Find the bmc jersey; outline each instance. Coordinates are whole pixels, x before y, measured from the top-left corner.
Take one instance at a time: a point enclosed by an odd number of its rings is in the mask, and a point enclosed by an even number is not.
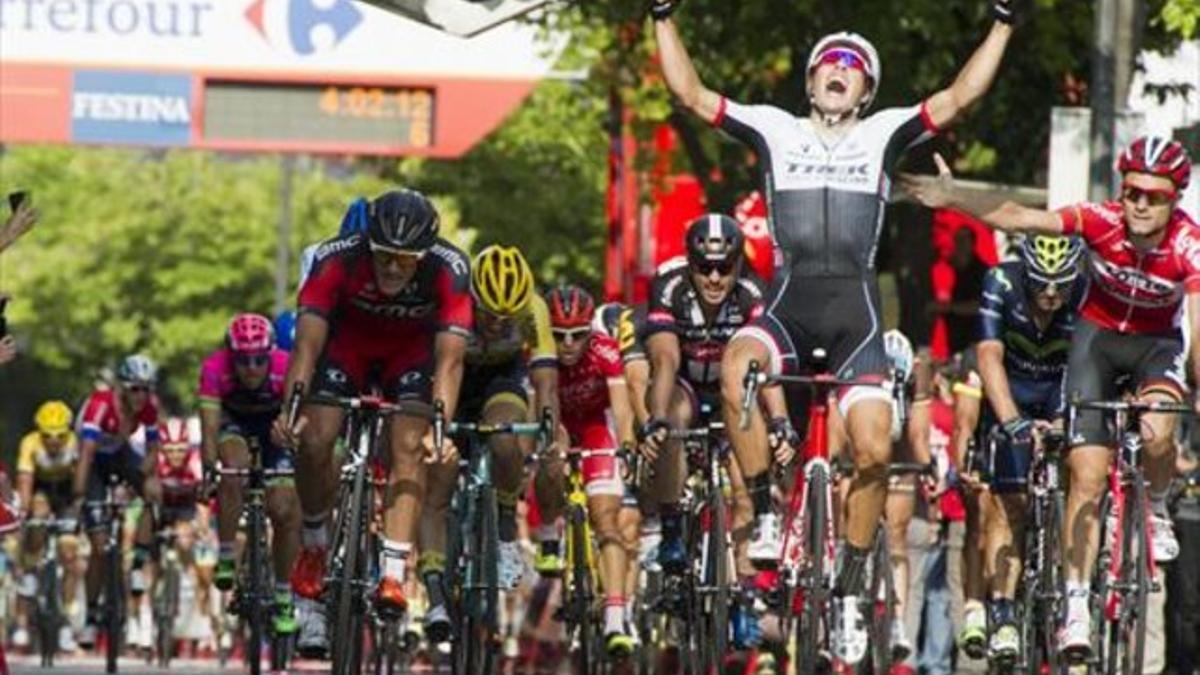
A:
[[[159,404],[156,396],[151,395],[143,407],[128,417],[124,416],[118,401],[116,390],[111,388],[94,391],[85,404],[81,418],[81,439],[97,442],[97,452],[104,454],[118,451],[122,445],[128,442],[140,425],[145,428],[145,440],[147,444],[155,443],[158,439]]]
[[[610,383],[624,378],[623,367],[618,345],[613,339],[597,333],[593,333],[585,350],[578,362],[570,366],[559,364],[559,375],[558,390],[564,426],[573,433],[587,425],[605,421],[610,402],[608,388]]]
[[[1052,317],[1045,329],[1039,329],[1031,313],[1031,306],[1025,286],[1025,265],[1020,262],[1007,262],[991,269],[985,277],[980,302],[980,340],[997,340],[1004,344],[1004,366],[1009,378],[1035,382],[1060,382],[1065,371],[1075,322],[1076,310],[1086,285],[1081,278],[1074,283],[1072,295]]]
[[[1065,235],[1079,234],[1089,246],[1091,278],[1080,314],[1101,328],[1122,333],[1153,335],[1174,335],[1178,333],[1184,293],[1200,292],[1200,228],[1180,209],[1171,214],[1163,240],[1153,249],[1140,252],[1128,238],[1122,204],[1114,201],[1101,204],[1086,203],[1058,210]]]
[[[728,296],[712,317],[706,316],[699,294],[691,281],[687,258],[679,257],[661,264],[652,282],[645,329],[646,338],[661,332],[673,332],[678,336],[682,361],[679,375],[694,385],[704,387],[715,386],[719,380],[721,360],[724,348],[735,332],[762,314],[764,290],[760,281],[754,276],[740,276],[735,282]]]
[[[299,295],[299,311],[319,314],[329,320],[335,339],[344,332],[369,337],[380,349],[382,358],[399,343],[413,344],[432,337],[437,331],[451,331],[469,337],[473,321],[471,299],[469,293],[469,268],[466,255],[444,240],[439,239],[420,260],[413,278],[401,292],[393,296],[384,295],[377,289],[370,252],[365,237],[357,234],[325,242],[316,252],[312,270]]]
[[[201,369],[198,396],[202,407],[218,407],[235,418],[252,416],[277,415],[283,404],[285,381],[289,358],[288,352],[275,348],[269,355],[269,366],[267,374],[260,386],[253,390],[243,388],[239,381],[235,370],[233,353],[227,348],[222,348],[213,353],[204,361]]]
[[[844,136],[826,141],[819,134],[811,120],[768,105],[747,106],[722,98],[714,124],[755,149],[763,172],[769,210],[769,225],[776,248],[776,267],[785,266],[795,276],[844,277],[864,276],[872,269],[893,172],[900,156],[907,148],[931,138],[936,129],[923,105],[883,110],[857,122]]]

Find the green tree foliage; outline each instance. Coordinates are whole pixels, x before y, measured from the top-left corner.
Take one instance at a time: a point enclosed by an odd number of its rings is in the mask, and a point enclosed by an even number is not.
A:
[[[1179,35],[1183,40],[1189,40],[1196,36],[1198,27],[1200,27],[1200,0],[1167,0],[1162,8],[1159,19],[1166,31]]]
[[[279,220],[280,164],[276,158],[223,157],[200,152],[166,152],[28,147],[9,149],[0,161],[1,188],[17,186],[30,190],[42,217],[38,226],[3,256],[0,286],[14,297],[8,312],[12,332],[22,341],[26,356],[62,378],[68,398],[83,395],[96,369],[134,351],[145,351],[162,365],[167,393],[179,400],[190,401],[201,357],[219,344],[228,320],[238,311],[271,312],[277,224]],[[346,205],[357,194],[374,194],[386,188],[384,180],[364,174],[332,181],[327,165],[309,162],[295,172],[292,250],[294,261],[302,246],[335,233]]]

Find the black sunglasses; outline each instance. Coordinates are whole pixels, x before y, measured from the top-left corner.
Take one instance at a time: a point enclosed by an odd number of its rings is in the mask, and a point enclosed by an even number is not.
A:
[[[736,262],[728,259],[720,261],[710,261],[706,260],[700,261],[696,261],[692,263],[693,270],[704,276],[709,276],[715,270],[720,276],[726,276],[732,273],[736,266]]]
[[[236,365],[247,367],[260,367],[266,365],[269,360],[269,354],[239,354],[234,357]]]

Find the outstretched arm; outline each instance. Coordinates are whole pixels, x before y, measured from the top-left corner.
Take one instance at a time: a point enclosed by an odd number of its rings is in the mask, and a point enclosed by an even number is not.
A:
[[[720,106],[720,96],[703,85],[672,20],[668,18],[654,20],[655,34],[659,49],[663,75],[669,89],[680,101],[684,106],[706,121],[711,122],[716,119]]]
[[[997,18],[986,38],[969,59],[950,86],[932,95],[926,102],[926,111],[934,125],[940,129],[954,123],[966,109],[979,100],[989,89],[997,72],[1013,30],[1012,25]]]
[[[935,177],[903,174],[898,178],[902,188],[915,200],[928,208],[937,209],[948,208],[965,212],[981,220],[990,227],[1007,232],[1019,232],[1033,234],[1063,234],[1063,225],[1057,213],[1023,206],[1003,195],[964,189],[956,184],[947,163],[939,154],[934,154],[940,175]]]

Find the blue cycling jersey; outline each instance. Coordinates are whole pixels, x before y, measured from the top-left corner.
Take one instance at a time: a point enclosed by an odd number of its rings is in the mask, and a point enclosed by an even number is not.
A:
[[[1078,306],[1082,298],[1085,283],[1081,278],[1076,281],[1068,299],[1044,328],[1039,328],[1033,317],[1024,264],[1020,262],[1007,262],[991,269],[985,277],[980,306],[981,340],[998,340],[1004,344],[1004,364],[1013,398],[1024,414],[1049,419],[1061,412],[1061,384],[1065,374]]]

